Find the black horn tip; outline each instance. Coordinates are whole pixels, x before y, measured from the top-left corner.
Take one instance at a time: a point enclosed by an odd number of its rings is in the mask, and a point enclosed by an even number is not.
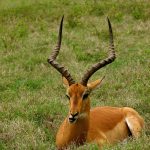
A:
[[[105,79],[106,75],[104,75],[101,80]]]
[[[107,20],[110,21],[108,16],[107,15]]]
[[[108,24],[111,29],[111,23],[109,18],[107,17]]]
[[[62,24],[64,19],[64,15],[63,15],[61,20],[61,24]]]

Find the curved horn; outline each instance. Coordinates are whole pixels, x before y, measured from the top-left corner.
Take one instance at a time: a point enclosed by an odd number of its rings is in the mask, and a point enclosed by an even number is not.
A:
[[[110,52],[108,58],[105,59],[95,64],[89,69],[88,69],[84,75],[83,76],[81,82],[82,85],[87,86],[88,81],[91,76],[98,70],[103,67],[111,63],[115,60],[116,56],[115,55],[114,45],[113,38],[113,34],[111,24],[109,18],[107,17],[108,24],[109,28],[110,42],[109,50]]]
[[[49,62],[47,63],[50,63],[56,70],[62,74],[62,76],[64,76],[68,81],[69,85],[74,84],[72,83],[76,83],[75,82],[71,76],[71,75],[68,71],[68,70],[64,68],[65,67],[59,64],[59,63],[55,61],[56,58],[59,53],[59,52],[61,45],[62,33],[63,23],[64,15],[61,20],[59,31],[58,37],[58,41],[56,46],[53,50],[51,55],[50,56],[47,61]]]

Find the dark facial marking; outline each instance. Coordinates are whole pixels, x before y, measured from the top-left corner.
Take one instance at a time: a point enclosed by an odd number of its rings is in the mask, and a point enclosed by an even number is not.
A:
[[[69,101],[70,99],[70,97],[67,93],[66,96]]]
[[[87,98],[89,94],[87,93],[84,94],[82,99],[84,100],[87,99]]]

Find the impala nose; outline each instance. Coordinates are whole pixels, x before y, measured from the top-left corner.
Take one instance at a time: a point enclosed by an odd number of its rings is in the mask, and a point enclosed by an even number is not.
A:
[[[75,113],[70,113],[69,118],[69,122],[71,123],[75,122],[78,118],[78,114],[80,113],[77,112]]]
[[[75,113],[71,113],[72,117],[74,117],[78,116],[79,113],[77,112]]]

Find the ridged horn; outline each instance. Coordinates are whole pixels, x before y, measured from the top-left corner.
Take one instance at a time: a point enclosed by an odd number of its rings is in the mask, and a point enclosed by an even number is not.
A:
[[[68,70],[69,69],[65,69],[65,67],[57,62],[55,61],[59,53],[61,45],[62,37],[62,32],[63,24],[64,16],[63,16],[60,23],[58,38],[57,44],[55,48],[53,50],[47,61],[48,61],[48,63],[52,65],[56,70],[62,74],[62,76],[64,76],[68,81],[69,85],[71,85],[75,83],[75,82],[71,76],[71,75]]]
[[[90,68],[89,68],[83,76],[81,82],[82,85],[87,86],[88,81],[91,76],[98,70],[103,67],[111,63],[115,60],[116,57],[114,47],[113,37],[113,33],[110,21],[108,17],[107,18],[109,29],[110,42],[109,49],[109,55],[106,59],[102,60],[99,62],[95,64]]]

